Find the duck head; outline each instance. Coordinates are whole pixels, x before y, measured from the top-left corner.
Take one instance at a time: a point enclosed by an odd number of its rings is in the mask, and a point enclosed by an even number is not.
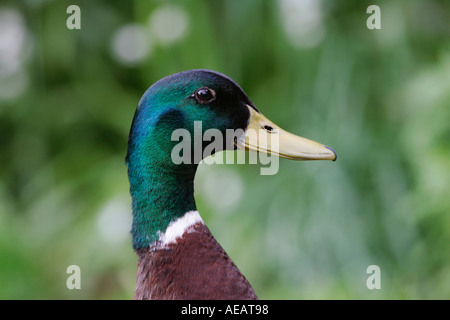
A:
[[[158,238],[158,232],[163,232],[169,222],[190,210],[195,210],[195,202],[193,198],[193,181],[198,162],[204,158],[203,152],[211,140],[207,141],[203,138],[207,132],[213,130],[220,133],[224,139],[211,150],[211,154],[218,151],[237,148],[267,153],[294,160],[336,160],[337,155],[334,150],[322,144],[288,133],[262,115],[246,94],[236,82],[221,73],[209,70],[200,69],[181,72],[164,78],[152,85],[141,98],[134,116],[129,138],[127,161],[133,204],[133,243],[135,248],[145,246]],[[189,136],[193,152],[183,156],[187,160],[180,164],[173,161],[174,149],[179,143],[179,139],[174,139],[174,132],[180,129]],[[277,136],[275,145],[268,137]],[[236,134],[228,134],[227,130],[231,130]],[[178,200],[174,200],[175,194]]]
[[[168,161],[168,157],[173,155],[173,149],[179,140],[175,139],[173,133],[177,130],[182,129],[189,134],[192,147],[192,153],[183,164],[196,164],[205,157],[203,151],[209,142],[202,138],[208,130],[215,130],[223,135],[222,143],[217,145],[211,150],[211,154],[221,150],[240,149],[262,152],[293,160],[336,160],[337,156],[334,150],[322,144],[292,134],[282,129],[265,117],[261,113],[238,84],[228,77],[215,71],[199,69],[182,72],[164,78],[157,82],[146,91],[139,104],[134,119],[130,134],[128,158],[139,148],[142,152],[148,152],[147,156],[160,160],[162,166],[171,166],[173,161]],[[200,148],[201,157],[194,160],[195,148]],[[275,144],[271,145],[271,136],[278,136]],[[194,146],[195,141],[201,142]]]

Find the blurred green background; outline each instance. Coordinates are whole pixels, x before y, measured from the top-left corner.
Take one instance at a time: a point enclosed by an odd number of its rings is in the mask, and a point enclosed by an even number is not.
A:
[[[133,296],[137,261],[130,242],[130,197],[125,158],[129,128],[138,101],[149,85],[169,74],[193,68],[208,68],[223,72],[237,81],[266,116],[287,130],[334,147],[339,156],[338,161],[297,162],[281,159],[279,171],[275,176],[260,176],[258,165],[201,165],[195,182],[197,206],[209,228],[263,299],[450,299],[450,1],[400,1],[288,0],[80,1],[30,0],[26,1],[3,1],[0,5],[0,299],[129,299]],[[81,290],[66,289],[66,268],[73,263],[81,267]],[[381,7],[381,30],[368,30],[366,8],[373,3]],[[81,30],[68,30],[66,8],[73,3],[81,8]],[[368,265],[381,267],[381,290],[369,290],[366,285]]]

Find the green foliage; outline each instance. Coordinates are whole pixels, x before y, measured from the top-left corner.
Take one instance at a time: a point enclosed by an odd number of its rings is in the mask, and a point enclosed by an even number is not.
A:
[[[208,68],[223,72],[238,82],[257,106],[270,119],[287,130],[333,147],[339,155],[338,162],[297,162],[281,159],[279,172],[273,176],[259,176],[259,165],[201,165],[196,180],[197,206],[208,226],[254,287],[261,299],[341,299],[448,299],[450,295],[450,228],[450,33],[449,1],[377,1],[381,9],[381,30],[368,30],[366,25],[368,1],[320,1],[320,19],[311,33],[304,37],[302,24],[290,30],[287,23],[291,20],[281,6],[290,1],[236,0],[208,1],[72,1],[81,7],[81,30],[70,30],[66,28],[67,1],[25,1],[0,4],[0,13],[15,11],[26,35],[24,40],[15,35],[16,44],[23,40],[19,68],[8,73],[6,66],[0,63],[0,299],[127,299],[133,296],[137,259],[132,251],[127,216],[131,217],[125,158],[129,128],[140,97],[152,83],[169,74],[193,68]],[[120,28],[131,23],[141,26],[149,41],[145,57],[129,64],[117,58],[113,40]],[[158,36],[161,21],[154,17],[169,2],[182,12],[188,27],[177,41],[170,42]],[[73,263],[80,266],[82,274],[81,290],[66,289],[66,268]],[[373,263],[381,268],[382,290],[368,290],[366,268]]]

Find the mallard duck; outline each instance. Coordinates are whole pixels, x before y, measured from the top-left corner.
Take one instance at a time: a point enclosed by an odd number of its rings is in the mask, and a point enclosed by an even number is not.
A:
[[[138,257],[137,279],[134,299],[258,299],[252,287],[208,229],[197,210],[194,198],[194,178],[199,163],[190,154],[183,155],[184,163],[173,162],[173,150],[180,140],[173,139],[173,133],[178,129],[184,129],[194,137],[195,121],[201,121],[202,133],[210,129],[218,130],[227,137],[226,131],[231,129],[241,133],[237,136],[227,138],[212,153],[227,149],[242,149],[268,153],[294,160],[336,160],[336,154],[334,150],[322,144],[288,133],[264,117],[237,83],[223,74],[211,70],[200,69],[185,71],[165,77],[154,84],[144,93],[137,107],[130,131],[126,161],[128,169],[133,216],[131,233],[133,247]],[[278,144],[274,147],[263,136],[277,135]],[[199,146],[204,150],[207,143],[203,141]]]

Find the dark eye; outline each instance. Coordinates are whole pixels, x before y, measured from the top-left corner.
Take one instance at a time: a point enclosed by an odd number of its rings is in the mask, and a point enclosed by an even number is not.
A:
[[[195,99],[200,103],[209,103],[215,100],[215,94],[214,90],[211,89],[206,87],[202,87],[202,88],[197,89],[194,94]]]

